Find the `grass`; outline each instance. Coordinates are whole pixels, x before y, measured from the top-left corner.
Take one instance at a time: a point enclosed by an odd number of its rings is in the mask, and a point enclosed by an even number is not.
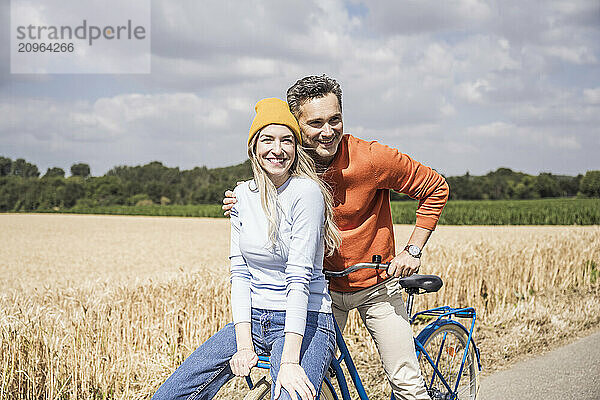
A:
[[[522,200],[496,200],[466,201],[456,200],[448,202],[441,216],[439,223],[443,225],[596,225],[600,224],[600,199],[559,198],[558,199]],[[414,224],[416,207],[415,202],[392,202],[392,209],[394,224]]]
[[[228,241],[228,220],[215,219],[15,214],[0,216],[0,276],[4,284],[0,297],[0,399],[148,399],[156,389],[195,348],[230,320],[229,285],[227,269]],[[443,304],[476,307],[479,316],[474,338],[481,347],[484,371],[501,368],[519,358],[551,347],[568,337],[600,325],[598,266],[600,262],[600,227],[478,227],[440,226],[430,240],[423,257],[422,273],[435,273],[444,279],[444,287],[437,293],[420,296],[416,299],[416,310]],[[389,398],[375,346],[356,314],[352,312],[344,335],[370,395],[374,399]],[[222,399],[239,398],[245,382],[236,378],[219,394]],[[395,226],[398,249],[402,247],[413,229],[409,226]]]

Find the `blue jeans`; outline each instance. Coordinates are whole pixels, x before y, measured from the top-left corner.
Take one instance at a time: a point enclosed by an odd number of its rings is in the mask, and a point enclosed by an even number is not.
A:
[[[159,388],[152,400],[167,400],[183,399],[187,400],[212,399],[223,385],[234,377],[228,363],[237,350],[234,325],[229,323],[204,343],[185,360],[181,365]],[[306,325],[300,353],[300,363],[316,390],[320,392],[321,385],[333,355],[335,347],[335,330],[332,314],[308,311]],[[279,370],[284,341],[285,312],[252,308],[251,330],[255,352],[259,355],[270,355],[271,368],[270,373],[274,383]],[[283,388],[279,399],[288,399],[292,398]],[[273,399],[274,384],[270,395]]]

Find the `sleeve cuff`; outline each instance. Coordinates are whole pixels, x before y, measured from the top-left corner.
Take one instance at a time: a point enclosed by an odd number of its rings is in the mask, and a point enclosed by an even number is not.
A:
[[[284,333],[293,332],[291,333],[296,333],[303,336],[305,332],[306,320],[305,318],[298,317],[286,315]]]
[[[293,283],[288,286],[288,289],[286,307],[286,314],[284,332],[293,332],[304,336],[306,322],[309,293],[307,285],[297,283]]]
[[[417,215],[416,222],[416,226],[422,228],[434,231],[436,227],[438,222],[438,218],[434,217],[428,216]]]
[[[243,280],[233,279],[231,285],[231,301],[232,315],[234,323],[235,324],[242,322],[251,322],[251,293],[250,286]]]

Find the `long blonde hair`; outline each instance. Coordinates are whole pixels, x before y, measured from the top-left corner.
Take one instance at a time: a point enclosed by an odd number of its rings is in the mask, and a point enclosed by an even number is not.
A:
[[[325,210],[324,221],[324,233],[323,231],[325,250],[325,255],[329,256],[340,246],[342,241],[340,232],[334,220],[333,207],[333,198],[326,184],[320,179],[315,170],[315,165],[313,160],[302,147],[294,136],[295,150],[295,158],[289,170],[291,176],[301,177],[310,179],[314,181],[318,184],[324,199]],[[248,154],[253,169],[254,181],[260,194],[262,207],[268,220],[268,232],[270,241],[274,246],[277,241],[278,237],[279,218],[277,193],[277,189],[259,162],[255,151],[257,139],[260,135],[259,130],[248,145]]]

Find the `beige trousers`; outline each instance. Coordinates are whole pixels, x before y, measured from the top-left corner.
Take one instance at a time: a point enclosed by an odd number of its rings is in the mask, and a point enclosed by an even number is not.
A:
[[[430,400],[425,388],[416,356],[413,338],[413,334],[402,297],[401,289],[397,278],[392,278],[372,287],[355,292],[348,293],[329,291],[333,301],[333,313],[339,328],[343,332],[349,312],[352,308],[357,308],[361,318],[375,342],[386,374],[396,399],[419,399]]]

